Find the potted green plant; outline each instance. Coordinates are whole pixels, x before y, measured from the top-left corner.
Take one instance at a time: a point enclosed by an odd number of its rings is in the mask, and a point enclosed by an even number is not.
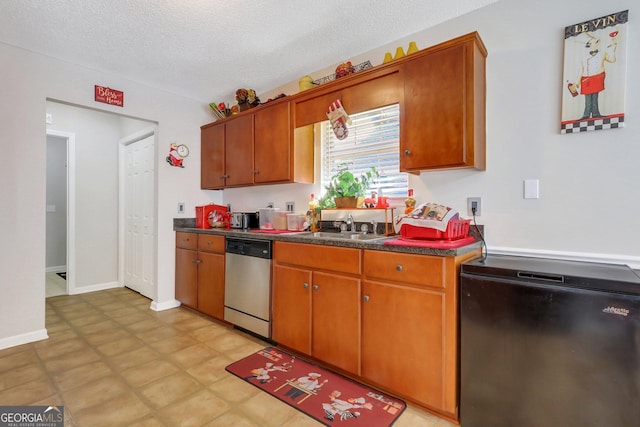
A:
[[[366,196],[366,192],[370,187],[375,179],[379,177],[379,173],[375,167],[370,167],[372,169],[358,176],[354,175],[349,169],[347,164],[342,164],[331,178],[330,183],[325,187],[326,192],[320,201],[320,208],[330,208],[334,207],[341,208],[356,208],[358,204],[358,198]]]

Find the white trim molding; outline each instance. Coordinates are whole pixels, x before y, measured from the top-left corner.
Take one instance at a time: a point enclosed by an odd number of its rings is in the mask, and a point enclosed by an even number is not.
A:
[[[0,350],[4,349],[37,341],[48,339],[49,337],[46,329],[39,330],[23,334],[7,337],[0,340]]]
[[[557,259],[566,260],[601,263],[614,264],[621,264],[626,265],[635,270],[640,270],[640,257],[615,254],[603,254],[541,250],[532,249],[501,247],[491,247],[487,249],[489,254],[507,255]]]
[[[150,308],[155,311],[162,311],[175,308],[180,306],[181,305],[180,301],[173,299],[175,300],[168,301],[161,303],[154,301],[151,302]]]

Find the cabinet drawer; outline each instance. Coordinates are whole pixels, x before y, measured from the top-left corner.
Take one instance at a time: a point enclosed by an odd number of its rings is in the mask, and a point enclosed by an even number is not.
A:
[[[189,249],[196,250],[198,246],[198,237],[197,233],[180,232],[176,232],[176,247],[185,249]]]
[[[207,252],[220,253],[225,253],[225,240],[224,236],[211,235],[205,234],[198,234],[198,250]]]
[[[290,264],[312,268],[352,274],[361,274],[360,250],[352,248],[333,247],[322,245],[306,244],[283,242],[275,241],[274,260],[279,263]]]
[[[364,274],[369,278],[373,278],[384,279],[388,281],[409,283],[424,286],[428,286],[441,288],[445,288],[445,257],[440,257],[424,255],[403,254],[380,251],[365,250],[363,263],[364,267]]]

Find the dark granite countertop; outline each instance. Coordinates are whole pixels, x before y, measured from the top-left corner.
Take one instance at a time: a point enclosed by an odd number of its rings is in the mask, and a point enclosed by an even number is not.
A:
[[[305,232],[291,232],[276,234],[265,233],[248,230],[232,229],[203,229],[195,227],[195,219],[186,219],[174,219],[174,231],[210,234],[227,236],[232,237],[250,237],[264,240],[281,241],[310,244],[316,244],[328,246],[348,247],[360,249],[368,249],[392,252],[426,255],[445,256],[458,256],[477,249],[481,247],[481,241],[476,241],[463,247],[447,249],[441,249],[406,246],[393,246],[384,244],[384,240],[393,240],[400,236],[389,236],[374,240],[331,239],[314,237]]]

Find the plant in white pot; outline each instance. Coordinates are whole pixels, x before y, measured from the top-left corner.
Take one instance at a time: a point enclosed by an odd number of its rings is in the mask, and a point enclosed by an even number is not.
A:
[[[371,187],[375,180],[380,175],[376,168],[374,167],[358,176],[354,175],[349,169],[347,164],[341,164],[336,173],[332,176],[329,184],[325,187],[326,192],[320,201],[320,208],[330,208],[334,207],[341,208],[356,208],[358,204],[358,198],[366,195],[367,190]]]

